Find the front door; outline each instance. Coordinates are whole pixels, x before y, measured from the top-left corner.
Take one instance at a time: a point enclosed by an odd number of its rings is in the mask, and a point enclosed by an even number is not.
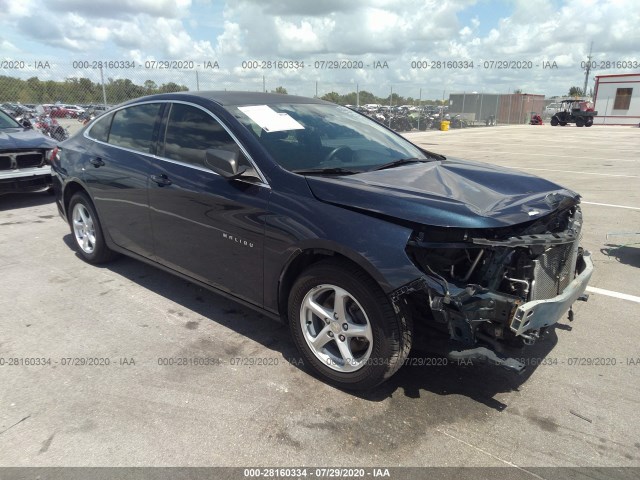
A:
[[[263,273],[264,217],[267,211],[270,188],[261,182],[227,179],[211,171],[204,163],[206,149],[236,147],[234,140],[210,113],[192,104],[171,103],[167,116],[165,137],[159,148],[158,158],[153,161],[149,191],[149,201],[156,258],[160,263],[257,305],[263,305]]]

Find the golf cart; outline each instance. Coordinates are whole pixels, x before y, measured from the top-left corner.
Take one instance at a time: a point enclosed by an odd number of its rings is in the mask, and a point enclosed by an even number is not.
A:
[[[561,103],[561,109],[551,118],[550,122],[553,127],[559,125],[564,126],[568,123],[575,123],[577,127],[581,127],[585,126],[589,127],[593,125],[593,117],[597,115],[597,111],[594,111],[592,103],[586,101],[574,99],[575,100],[563,100]]]

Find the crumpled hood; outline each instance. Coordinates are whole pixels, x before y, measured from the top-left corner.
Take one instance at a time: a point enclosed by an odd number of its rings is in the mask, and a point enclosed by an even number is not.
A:
[[[354,209],[368,211],[388,217],[434,226],[466,228],[490,228],[514,225],[539,218],[563,206],[579,203],[579,194],[536,176],[503,167],[454,159],[413,164],[388,169],[345,176],[324,177],[311,175],[306,178],[312,193],[321,201]]]
[[[46,149],[54,148],[57,144],[57,142],[34,129],[11,128],[9,129],[0,129],[0,151],[5,150],[16,150],[48,148]]]

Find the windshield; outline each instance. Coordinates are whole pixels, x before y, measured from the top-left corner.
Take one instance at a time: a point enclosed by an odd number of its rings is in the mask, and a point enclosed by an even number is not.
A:
[[[9,115],[2,110],[0,110],[0,129],[15,128],[21,128],[19,124]]]
[[[427,160],[425,154],[412,144],[366,117],[342,106],[322,104],[282,104],[245,107],[228,107],[229,111],[252,132],[277,163],[289,171],[321,169],[333,169],[336,174],[346,174],[369,170],[402,159]]]

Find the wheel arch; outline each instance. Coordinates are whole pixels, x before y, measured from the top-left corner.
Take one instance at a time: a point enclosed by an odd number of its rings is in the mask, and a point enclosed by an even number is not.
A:
[[[361,271],[373,280],[380,288],[383,292],[387,292],[392,289],[384,277],[368,260],[354,252],[344,249],[326,246],[318,246],[314,247],[299,248],[288,260],[282,269],[278,283],[277,299],[278,303],[278,310],[280,317],[284,323],[288,323],[288,297],[292,287],[298,277],[303,272],[312,265],[326,259],[331,258],[342,261],[349,268],[353,268]]]
[[[83,192],[91,198],[88,191],[85,187],[80,181],[73,179],[75,180],[69,180],[65,185],[63,190],[62,201],[66,218],[68,219],[69,215],[69,204],[73,195],[79,192]]]

